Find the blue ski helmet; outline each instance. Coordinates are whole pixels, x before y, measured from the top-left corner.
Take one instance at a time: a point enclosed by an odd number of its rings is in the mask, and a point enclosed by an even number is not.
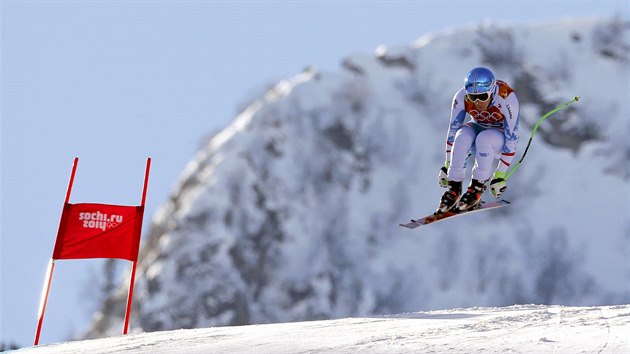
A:
[[[467,75],[465,79],[465,88],[468,94],[473,94],[492,93],[491,91],[495,88],[496,80],[494,75],[491,70],[484,67],[476,67],[470,71]]]

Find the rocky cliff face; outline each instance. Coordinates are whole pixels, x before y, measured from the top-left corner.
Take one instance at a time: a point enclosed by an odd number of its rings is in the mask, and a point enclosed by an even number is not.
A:
[[[423,37],[408,47],[379,47],[374,55],[359,55],[345,58],[338,72],[321,72],[311,68],[275,86],[252,103],[226,129],[212,138],[187,166],[169,200],[157,213],[141,247],[132,325],[147,331],[170,329],[376,315],[464,306],[494,306],[524,303],[585,305],[625,303],[630,295],[628,249],[630,243],[629,190],[630,168],[629,119],[629,23],[614,19],[509,27],[489,25]],[[539,116],[579,94],[581,100],[543,123],[526,159],[503,196],[514,204],[496,211],[467,216],[413,231],[398,228],[398,223],[434,210],[442,192],[435,177],[444,159],[444,146],[452,96],[461,86],[467,70],[478,65],[489,66],[515,89],[521,103],[520,155]],[[112,288],[86,336],[99,336],[120,331],[127,290]]]

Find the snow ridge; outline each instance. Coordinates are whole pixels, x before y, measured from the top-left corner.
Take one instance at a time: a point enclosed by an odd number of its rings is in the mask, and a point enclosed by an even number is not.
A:
[[[320,321],[167,331],[119,336],[103,339],[71,342],[21,350],[20,353],[54,354],[87,353],[98,354],[121,353],[248,353],[252,352],[271,353],[491,353],[627,353],[630,349],[627,333],[630,326],[630,306],[576,307],[523,305],[500,308],[474,308],[401,314],[388,317],[367,317]]]

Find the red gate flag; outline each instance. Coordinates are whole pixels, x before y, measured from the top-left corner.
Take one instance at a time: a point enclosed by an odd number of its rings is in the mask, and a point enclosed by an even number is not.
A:
[[[68,203],[64,205],[59,229],[52,258],[57,259],[115,258],[133,261],[137,260],[143,211],[143,206],[125,206],[101,204],[72,204]]]
[[[145,204],[151,160],[147,160],[141,203],[139,206],[127,206],[89,203],[73,204],[69,203],[70,196],[79,159],[75,158],[63,208],[53,254],[48,267],[46,279],[43,286],[34,345],[38,345],[56,260],[63,259],[114,258],[132,261],[130,283],[123,330],[123,334],[127,334],[129,325],[133,296],[133,292]]]

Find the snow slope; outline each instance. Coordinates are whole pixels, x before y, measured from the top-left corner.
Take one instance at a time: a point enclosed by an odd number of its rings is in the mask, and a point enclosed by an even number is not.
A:
[[[280,83],[250,104],[226,129],[210,139],[189,163],[173,191],[172,198],[155,214],[149,235],[142,242],[131,326],[144,331],[374,316],[395,313],[478,306],[490,307],[532,303],[578,306],[626,304],[630,295],[630,214],[629,72],[630,25],[617,19],[593,19],[511,27],[484,24],[477,27],[427,35],[409,46],[379,47],[375,54],[355,54],[344,59],[338,72],[320,72],[314,67]],[[522,154],[534,124],[542,114],[578,95],[582,99],[542,124],[522,166],[509,182],[505,198],[513,202],[509,207],[459,218],[412,231],[397,227],[398,223],[434,210],[442,192],[435,178],[442,163],[452,95],[460,88],[467,70],[478,65],[487,65],[514,88],[521,102],[521,138],[517,159]],[[127,294],[124,286],[109,293],[87,336],[102,337],[119,333]]]
[[[574,307],[522,305],[502,308],[474,308],[401,314],[390,317],[373,317],[291,323],[167,331],[63,343],[19,350],[15,354],[60,354],[83,353],[97,354],[118,353],[256,353],[497,353],[629,353],[630,306]]]

